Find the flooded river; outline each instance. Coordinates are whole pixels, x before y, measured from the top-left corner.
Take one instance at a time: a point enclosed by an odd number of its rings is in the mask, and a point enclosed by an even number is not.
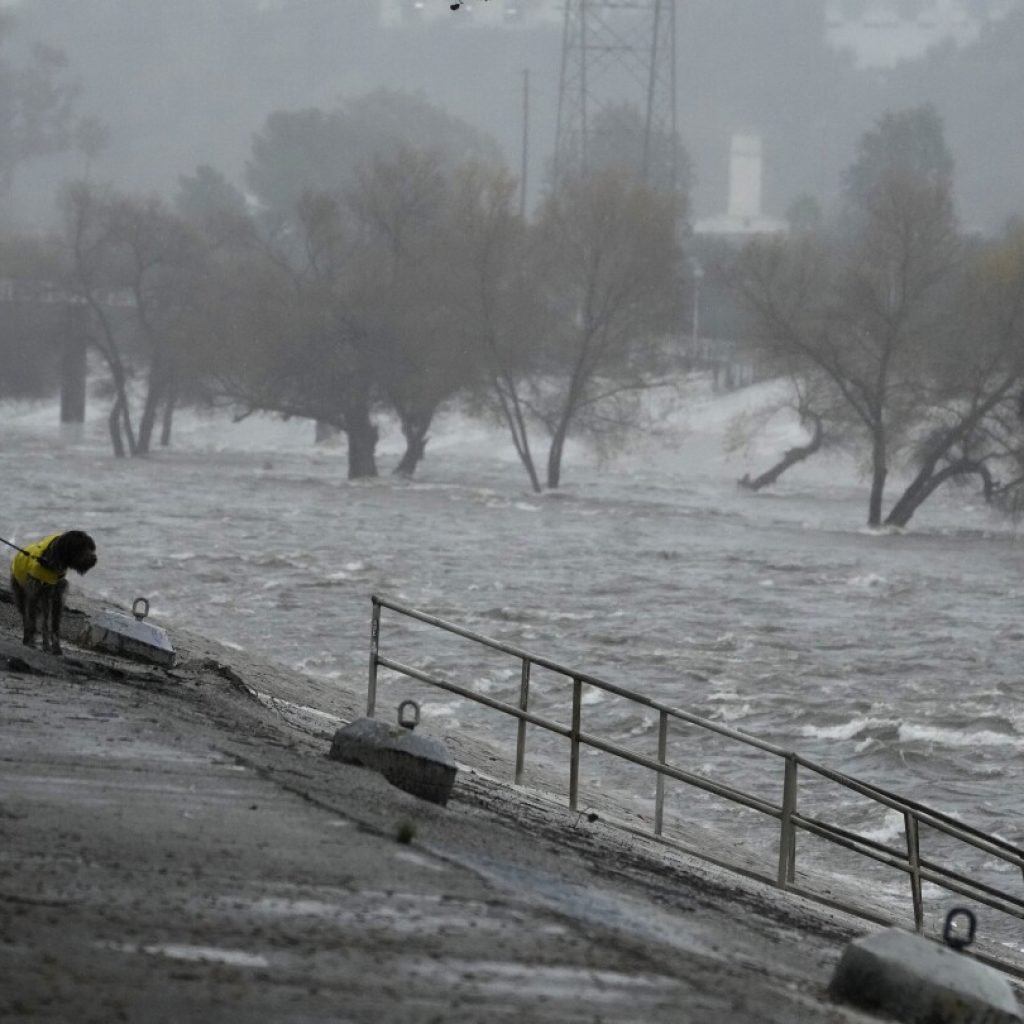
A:
[[[456,422],[440,428],[416,481],[346,482],[344,450],[312,446],[312,425],[263,421],[235,426],[185,415],[175,448],[146,460],[114,461],[99,418],[78,443],[59,444],[53,408],[25,407],[3,411],[4,536],[24,542],[60,528],[83,527],[98,539],[101,563],[80,586],[120,602],[145,594],[167,624],[181,623],[320,677],[362,683],[366,675],[371,593],[386,595],[922,800],[1014,842],[1024,842],[1024,793],[1018,785],[1024,736],[1021,666],[1024,653],[1024,543],[971,492],[953,490],[936,498],[902,534],[865,531],[866,488],[846,462],[797,469],[769,495],[739,491],[734,482],[747,468],[764,469],[771,445],[730,460],[720,449],[729,416],[744,398],[704,401],[636,449],[604,465],[574,452],[561,493],[534,496],[502,437]],[[512,703],[518,699],[520,663],[406,627],[385,615],[382,650]],[[670,736],[670,760],[686,769],[780,802],[783,764],[767,755],[681,728]],[[659,723],[654,712],[587,687],[583,713],[584,729],[654,757]],[[442,693],[420,690],[426,722],[476,729],[512,742],[510,721]],[[827,799],[847,825],[899,846],[903,818],[835,791]],[[585,777],[651,807],[653,783],[607,755],[584,756]],[[718,828],[738,827],[733,807],[672,790],[666,820],[693,815]],[[571,684],[538,672],[533,707],[566,720]],[[530,735],[530,751],[565,760],[564,740]],[[394,444],[382,454],[382,470],[394,463]]]

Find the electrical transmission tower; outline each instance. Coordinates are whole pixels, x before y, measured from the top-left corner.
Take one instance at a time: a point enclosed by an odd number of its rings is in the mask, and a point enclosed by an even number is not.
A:
[[[612,162],[631,168],[645,184],[674,192],[680,185],[680,157],[676,131],[676,0],[565,0],[564,25],[554,172],[556,179],[589,173]]]

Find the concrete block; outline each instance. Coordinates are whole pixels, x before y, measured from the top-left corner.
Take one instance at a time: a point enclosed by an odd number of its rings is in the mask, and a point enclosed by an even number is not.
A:
[[[148,661],[171,668],[176,662],[176,656],[166,631],[162,628],[143,621],[145,615],[138,613],[132,616],[112,611],[103,611],[92,617],[77,640],[82,646],[119,655]],[[148,601],[145,607],[148,613]]]
[[[363,718],[336,730],[328,757],[344,763],[358,765],[378,771],[393,785],[415,796],[444,806],[449,799],[457,772],[456,764],[444,744],[438,740],[418,734],[408,728],[389,725],[377,719]]]
[[[908,1024],[1020,1024],[1021,1016],[1012,990],[1005,977],[966,954],[901,929],[891,928],[853,941],[847,946],[833,976],[829,993],[836,999]]]

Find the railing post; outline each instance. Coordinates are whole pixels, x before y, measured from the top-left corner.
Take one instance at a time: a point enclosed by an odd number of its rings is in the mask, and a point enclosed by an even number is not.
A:
[[[521,785],[525,764],[526,719],[519,718],[518,722],[515,773],[515,784]],[[523,712],[528,711],[530,676],[530,662],[529,658],[523,658],[522,662],[519,707]]]
[[[792,815],[796,812],[797,798],[797,762],[795,754],[788,754],[785,759],[784,787],[781,822],[778,875],[777,886],[784,889],[795,880],[795,859],[796,853],[795,828],[792,822]]]
[[[919,823],[915,815],[910,811],[904,811],[908,861],[910,871],[915,929],[919,933],[923,931],[924,921],[922,886],[920,868],[920,854]]]
[[[367,696],[367,717],[373,718],[375,710],[377,679],[380,617],[381,607],[376,597],[372,597],[371,637],[369,663],[368,687]]]
[[[579,677],[573,676],[573,685],[572,720],[570,742],[570,777],[569,790],[570,810],[578,810],[579,765],[580,751],[581,710],[582,696],[582,682]]]
[[[662,835],[664,803],[665,777],[660,771],[657,776],[656,788],[655,819],[654,833],[658,836]],[[660,765],[666,764],[668,716],[667,711],[661,710],[659,716],[659,726],[657,759]]]

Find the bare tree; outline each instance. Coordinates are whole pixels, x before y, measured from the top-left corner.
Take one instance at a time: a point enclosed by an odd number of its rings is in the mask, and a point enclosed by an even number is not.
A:
[[[572,431],[586,423],[591,429],[619,435],[638,415],[637,394],[665,382],[660,363],[665,335],[679,319],[681,254],[676,233],[678,207],[676,198],[653,192],[612,172],[563,183],[548,197],[539,216],[533,253],[548,326],[543,362],[531,381],[530,406],[550,434],[546,479],[548,488],[560,486],[565,444]]]
[[[609,445],[640,421],[640,393],[661,383],[665,332],[678,318],[680,256],[675,236],[676,200],[650,191],[614,170],[576,181],[563,181],[545,203],[535,226],[526,225],[514,211],[515,182],[509,176],[477,167],[466,169],[459,180],[454,253],[462,288],[458,299],[466,337],[479,359],[477,399],[505,425],[534,490],[559,487],[566,441],[573,430]],[[538,464],[536,430],[549,434],[546,471]]]
[[[810,431],[810,437],[806,442],[789,447],[774,464],[753,478],[747,473],[737,482],[740,486],[753,491],[757,491],[776,483],[785,472],[823,450],[832,439],[827,426],[826,414],[820,410],[833,408],[826,398],[813,388],[814,381],[795,373],[788,378],[792,397],[768,404],[760,411],[759,420],[767,421],[783,410],[795,413],[801,427]]]
[[[528,229],[515,210],[518,182],[504,171],[489,169],[477,164],[463,167],[456,179],[450,271],[459,286],[454,300],[461,317],[461,335],[478,374],[471,396],[506,428],[534,491],[541,492],[542,485],[532,446],[526,382],[530,371],[538,366],[544,338],[544,320]]]
[[[857,179],[863,187],[853,235],[761,241],[747,248],[738,264],[738,287],[757,316],[760,341],[779,362],[792,368],[802,382],[823,380],[835,397],[830,405],[819,404],[833,433],[856,426],[871,466],[868,525],[906,526],[923,503],[944,483],[977,479],[989,499],[1006,493],[1018,483],[1000,484],[995,475],[1020,464],[1021,434],[1018,410],[1024,373],[1024,235],[1012,229],[997,243],[978,244],[970,252],[956,233],[948,176],[942,168],[936,173],[910,173],[901,168]],[[886,513],[884,502],[886,480],[893,465],[910,470],[910,479]]]
[[[139,422],[134,454],[143,455],[150,452],[158,414],[163,407],[167,435],[182,365],[179,350],[181,333],[189,312],[195,288],[204,275],[204,248],[198,234],[156,198],[140,199],[123,198],[114,202],[109,210],[111,242],[117,247],[124,271],[124,285],[132,299],[136,342],[142,348],[147,366],[147,387]]]
[[[998,494],[1004,498],[1021,483],[1020,467],[1024,464],[1024,438],[1021,427],[1022,391],[1024,387],[1024,231],[1010,227],[1004,237],[973,254],[951,298],[948,328],[933,354],[933,363],[926,377],[927,400],[912,454],[913,477],[886,517],[887,525],[905,526],[919,507],[945,482],[978,478],[989,501]],[[999,485],[993,474],[1010,471],[1012,480]]]
[[[383,396],[397,415],[407,446],[394,472],[410,478],[425,453],[429,430],[439,406],[468,384],[475,370],[459,332],[457,293],[464,285],[451,270],[455,192],[462,177],[446,175],[440,153],[402,147],[392,159],[377,159],[359,175],[358,185],[346,197],[357,222],[360,242],[354,272],[359,281],[353,290],[353,303],[368,335],[376,341],[375,379]]]
[[[82,182],[68,187],[62,199],[64,234],[70,270],[70,286],[88,307],[92,325],[91,340],[110,370],[115,399],[108,421],[115,455],[146,455],[151,449],[154,428],[162,405],[165,409],[165,424],[169,424],[179,366],[180,327],[191,305],[193,291],[203,276],[204,251],[198,235],[156,198],[132,198]],[[137,424],[133,416],[128,386],[138,364],[146,367],[147,389]]]
[[[882,523],[885,484],[893,461],[912,438],[911,430],[922,407],[922,389],[932,349],[943,329],[945,289],[953,282],[960,249],[947,185],[893,173],[877,185],[854,226],[852,239],[799,238],[792,240],[760,240],[750,245],[737,265],[737,287],[759,322],[759,335],[773,356],[798,361],[828,379],[868,439],[871,470],[868,523],[874,527]]]
[[[128,393],[131,366],[124,350],[124,310],[110,303],[111,296],[123,282],[123,275],[116,256],[117,248],[108,214],[113,198],[109,191],[97,189],[85,183],[77,183],[68,187],[60,198],[64,223],[63,234],[68,256],[70,289],[83,301],[89,311],[92,327],[89,339],[107,364],[114,392],[114,401],[107,419],[114,456],[134,455],[137,446]]]
[[[348,445],[348,477],[352,479],[377,476],[376,447],[379,432],[374,422],[376,338],[359,314],[355,251],[359,241],[344,202],[334,195],[306,193],[296,211],[275,236],[237,233],[233,243],[219,252],[202,293],[201,315],[207,336],[215,335],[218,345],[205,353],[206,374],[212,399],[233,405],[239,418],[261,411],[320,421],[346,434]]]

